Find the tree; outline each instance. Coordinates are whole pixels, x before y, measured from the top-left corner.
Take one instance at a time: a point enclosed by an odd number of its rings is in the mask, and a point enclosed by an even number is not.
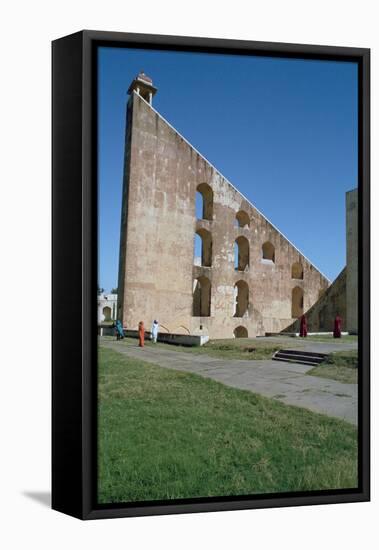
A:
[[[111,294],[118,294],[118,288],[116,287],[117,288],[112,288],[111,290]]]

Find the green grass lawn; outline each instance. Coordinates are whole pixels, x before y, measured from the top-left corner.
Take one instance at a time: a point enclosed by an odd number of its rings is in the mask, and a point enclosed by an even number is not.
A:
[[[99,355],[99,455],[98,495],[100,503],[253,494],[273,492],[347,488],[357,487],[357,429],[348,423],[277,402],[248,392],[227,387],[217,382],[192,374],[169,370],[137,360],[133,360],[108,349],[101,349]]]
[[[357,383],[358,379],[358,350],[352,350],[350,351],[344,351],[331,353],[323,363],[309,371],[307,374],[331,379],[350,384]]]
[[[186,348],[195,353],[200,353],[216,357],[230,359],[243,359],[252,360],[271,359],[273,354],[281,348],[280,342],[275,343],[257,339],[247,339],[231,339],[211,340],[202,346],[200,347]]]

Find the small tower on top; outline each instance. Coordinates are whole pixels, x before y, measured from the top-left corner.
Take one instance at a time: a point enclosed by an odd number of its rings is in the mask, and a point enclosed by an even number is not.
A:
[[[152,99],[156,92],[157,92],[157,88],[153,86],[152,78],[148,77],[142,70],[132,82],[128,90],[128,94],[131,95],[134,91],[142,97],[146,101],[152,106]]]

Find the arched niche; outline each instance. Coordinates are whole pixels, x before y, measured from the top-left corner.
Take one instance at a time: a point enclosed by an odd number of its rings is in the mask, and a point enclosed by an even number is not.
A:
[[[206,183],[202,183],[197,186],[196,207],[196,217],[207,220],[213,220],[213,191],[211,187]]]
[[[209,279],[205,276],[201,276],[194,280],[193,297],[193,316],[198,317],[209,317],[211,310],[211,284]]]
[[[248,285],[245,281],[241,280],[235,284],[234,291],[235,300],[234,307],[234,317],[243,317],[248,312],[249,302],[249,289]]]
[[[104,320],[106,321],[110,321],[112,318],[112,312],[111,307],[107,306],[106,305],[103,309]]]
[[[291,314],[292,318],[297,318],[303,315],[304,311],[304,295],[303,291],[300,287],[296,287],[292,289],[292,297]]]
[[[301,263],[300,262],[296,262],[292,264],[291,269],[291,277],[292,279],[303,280],[303,267]]]
[[[194,252],[194,263],[195,265],[199,264],[205,267],[211,267],[212,263],[212,237],[211,233],[206,229],[202,228],[197,230],[195,235]]]
[[[236,215],[235,221],[235,225],[238,227],[242,228],[246,228],[250,226],[250,220],[249,216],[246,211],[240,210]]]
[[[262,245],[262,259],[266,261],[270,261],[274,263],[275,261],[275,248],[274,246],[271,242],[267,241]]]
[[[239,326],[234,329],[234,334],[235,338],[248,338],[248,332],[247,328],[242,326]]]
[[[243,236],[239,236],[235,241],[234,246],[234,265],[236,271],[246,271],[249,266],[249,242],[247,238]]]

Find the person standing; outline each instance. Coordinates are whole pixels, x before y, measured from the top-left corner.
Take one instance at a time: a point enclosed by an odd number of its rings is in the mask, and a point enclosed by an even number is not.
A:
[[[116,336],[117,340],[123,339],[125,335],[124,336],[124,332],[122,324],[120,320],[117,320],[115,324],[115,326]]]
[[[334,321],[334,326],[333,337],[336,338],[341,338],[341,335],[342,321],[341,317],[337,314]]]
[[[157,342],[159,327],[158,321],[156,320],[154,320],[151,329],[151,339],[153,343],[155,343]]]
[[[144,347],[144,342],[145,332],[144,325],[143,321],[140,321],[138,327],[139,345],[139,347]]]
[[[300,337],[307,337],[307,323],[305,315],[302,315],[300,321]]]

